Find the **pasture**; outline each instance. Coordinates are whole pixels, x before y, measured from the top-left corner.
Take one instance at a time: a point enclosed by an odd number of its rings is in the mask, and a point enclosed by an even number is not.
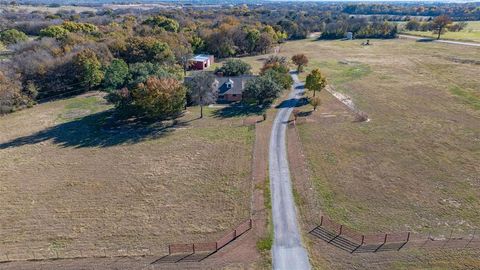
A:
[[[299,108],[308,116],[297,126],[310,173],[311,194],[297,192],[297,201],[306,224],[320,223],[320,214],[325,214],[339,222],[364,233],[406,231],[442,234],[467,232],[480,226],[480,168],[478,164],[480,157],[480,80],[478,73],[480,58],[480,48],[460,47],[445,44],[427,43],[398,39],[394,40],[371,40],[372,46],[360,46],[363,40],[343,41],[322,41],[308,40],[289,42],[282,46],[280,54],[289,57],[297,53],[305,53],[311,61],[301,79],[314,68],[320,68],[327,76],[329,83],[337,92],[350,97],[358,109],[368,114],[370,122],[355,122],[353,113],[324,90],[320,95],[323,103],[315,113],[309,104]],[[366,257],[345,256],[343,250],[325,255],[325,250],[312,249],[311,253],[322,268],[329,264],[334,269],[348,269],[358,263],[359,267],[370,267],[373,261],[382,261],[383,269],[410,269],[413,265],[434,266],[455,269],[467,262],[467,267],[477,267],[480,261],[470,259],[473,253],[434,253],[418,252]],[[265,56],[244,58],[258,71]],[[439,256],[459,259],[438,260]]]
[[[468,25],[464,30],[457,32],[450,32],[448,31],[440,37],[443,39],[454,40],[474,42],[480,42],[480,21],[467,21]],[[402,31],[406,34],[414,35],[419,36],[431,38],[437,38],[437,34],[431,32],[419,31]]]
[[[254,133],[251,128],[243,126],[243,117],[227,117],[218,112],[222,109],[205,108],[207,117],[198,120],[199,108],[192,107],[177,121],[142,123],[128,121],[120,123],[112,120],[111,106],[105,103],[100,93],[90,93],[76,97],[42,104],[0,118],[0,236],[0,254],[9,253],[10,259],[29,251],[57,252],[62,256],[74,251],[83,250],[84,254],[100,255],[106,249],[107,254],[120,254],[135,251],[149,250],[155,254],[165,254],[167,244],[209,241],[216,239],[249,217],[251,194],[251,161]]]

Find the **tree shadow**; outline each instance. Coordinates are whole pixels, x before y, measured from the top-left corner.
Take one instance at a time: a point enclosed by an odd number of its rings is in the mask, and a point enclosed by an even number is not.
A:
[[[305,117],[310,116],[313,112],[313,110],[309,110],[311,111],[303,111],[298,113],[297,116],[300,117]]]
[[[304,84],[301,84],[296,86],[295,85],[295,89],[299,90],[303,90],[306,89]]]
[[[283,101],[274,108],[278,108],[276,109],[284,108],[301,107],[308,104],[309,103],[308,98],[304,97],[303,97],[299,99],[294,98],[285,100]]]
[[[72,147],[76,148],[95,147],[107,147],[124,144],[135,144],[146,140],[158,138],[166,135],[171,132],[176,128],[188,125],[188,121],[180,122],[176,120],[162,121],[143,120],[134,118],[119,118],[115,114],[113,109],[106,111],[86,116],[72,121],[60,124],[27,136],[17,138],[7,142],[0,144],[0,149],[4,149],[23,146],[24,145],[31,145],[50,140],[62,147]]]
[[[430,38],[420,38],[422,39],[417,39],[416,43],[417,42],[432,42],[436,39]]]
[[[241,117],[257,115],[260,115],[266,112],[266,111],[269,106],[249,105],[250,104],[240,103],[235,103],[223,108],[217,110],[212,113],[214,117],[222,118]]]

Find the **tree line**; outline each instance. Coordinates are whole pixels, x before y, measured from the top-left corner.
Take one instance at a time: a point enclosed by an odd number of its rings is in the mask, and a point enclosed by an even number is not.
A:
[[[109,92],[110,101],[127,109],[130,101],[158,84],[149,78],[153,77],[167,81],[174,86],[173,80],[182,82],[189,59],[195,53],[207,53],[223,58],[267,53],[284,41],[305,38],[312,32],[322,32],[322,38],[343,38],[346,32],[352,32],[356,38],[390,38],[396,35],[396,26],[379,17],[356,18],[346,14],[346,6],[323,3],[306,2],[300,3],[220,6],[207,8],[190,6],[185,6],[180,9],[150,10],[127,9],[113,10],[100,8],[96,11],[79,12],[60,9],[56,12],[42,11],[32,11],[4,8],[0,17],[0,48],[12,51],[13,55],[0,62],[0,113],[6,113],[54,98],[60,98],[94,89],[102,89]],[[270,60],[267,68],[262,69],[261,79],[273,79],[284,87],[290,79],[282,59]],[[233,68],[243,69],[238,65],[223,70],[226,75]]]

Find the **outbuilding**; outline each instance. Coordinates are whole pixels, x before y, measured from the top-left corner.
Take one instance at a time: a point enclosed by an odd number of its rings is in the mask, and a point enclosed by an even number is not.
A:
[[[213,55],[209,55],[199,54],[201,55],[197,55],[190,59],[190,65],[191,69],[196,70],[204,70],[211,66],[214,62],[214,57]]]

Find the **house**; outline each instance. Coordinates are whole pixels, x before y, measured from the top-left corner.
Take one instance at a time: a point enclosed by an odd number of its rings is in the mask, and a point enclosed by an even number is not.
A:
[[[243,97],[243,92],[248,81],[256,76],[251,75],[247,75],[232,77],[226,77],[219,75],[215,75],[215,86],[217,89],[218,99],[217,97],[217,102],[221,103],[241,101]],[[192,77],[186,77],[184,81],[189,81]]]
[[[231,77],[225,77],[217,76],[216,79],[218,87],[218,102],[230,102],[241,101],[243,97],[243,92],[247,81],[255,77],[251,76],[243,75],[245,76]]]
[[[190,64],[190,68],[194,70],[204,70],[211,66],[214,62],[214,56],[212,55],[207,55],[201,54],[195,56],[189,60]]]

